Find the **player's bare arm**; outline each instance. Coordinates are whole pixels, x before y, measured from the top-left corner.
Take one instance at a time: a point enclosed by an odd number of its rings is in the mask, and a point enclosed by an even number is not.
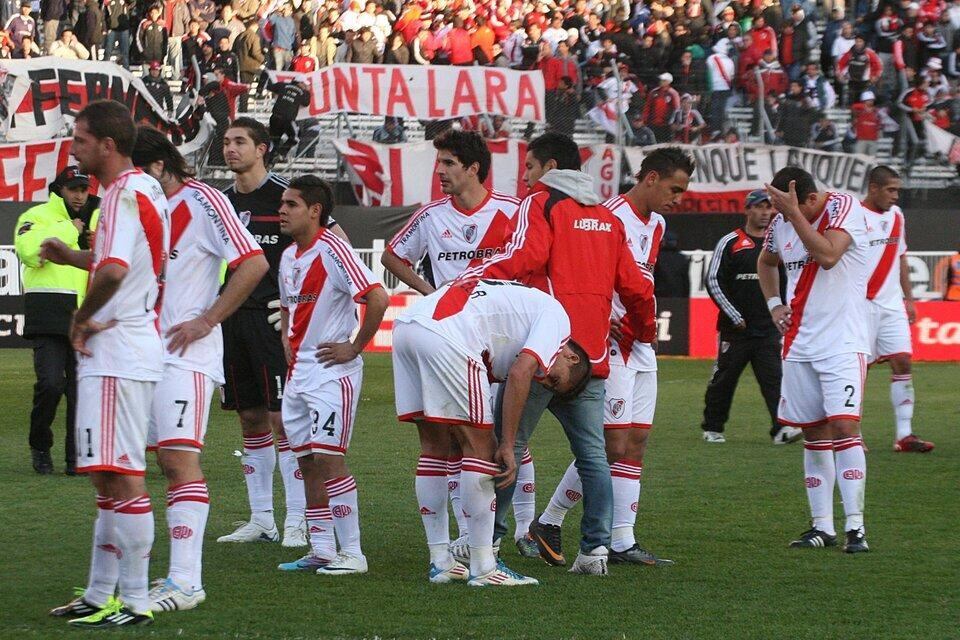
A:
[[[527,353],[521,352],[510,369],[504,387],[502,414],[502,431],[494,459],[503,471],[496,476],[498,488],[508,487],[514,480],[517,468],[514,452],[516,435],[524,405],[529,395],[531,383],[539,367],[537,359]]]
[[[780,298],[779,258],[775,254],[762,249],[758,258],[757,269],[760,287],[764,297],[768,302],[772,319],[781,334],[785,334],[791,324],[792,311]]]
[[[280,333],[286,361],[288,365],[293,361],[293,355],[288,335],[289,327],[289,311],[285,308],[281,307],[280,312],[280,322],[281,328]]]
[[[270,268],[266,259],[262,254],[247,258],[235,269],[225,288],[210,307],[200,316],[173,326],[166,332],[169,339],[168,352],[183,355],[190,344],[205,337],[221,322],[232,314],[251,293]]]
[[[910,281],[908,261],[906,255],[900,256],[900,284],[903,294],[905,307],[909,323],[912,324],[916,321],[916,313],[915,304],[913,296],[912,285]]]
[[[384,267],[404,283],[423,295],[428,295],[436,290],[430,284],[416,273],[411,266],[398,256],[391,251],[384,251],[381,258],[381,262]]]
[[[350,240],[345,231],[339,224],[335,224],[331,227],[328,227],[329,231],[335,235],[349,244]]]
[[[791,181],[788,192],[783,192],[768,184],[766,188],[771,197],[771,201],[775,209],[781,212],[787,221],[792,224],[811,257],[825,270],[834,267],[849,247],[852,240],[847,232],[834,229],[830,229],[821,234],[815,229],[801,212],[795,189],[795,182]]]
[[[87,250],[75,250],[70,248],[61,240],[57,238],[48,238],[41,243],[39,257],[41,261],[49,261],[56,264],[72,266],[84,270],[88,270],[92,262],[93,255],[91,251]]]
[[[379,328],[389,303],[389,296],[381,286],[377,286],[367,292],[363,301],[366,307],[364,318],[357,335],[352,342],[334,343],[320,343],[317,350],[317,360],[327,366],[349,362],[358,356],[377,332]]]
[[[78,352],[87,356],[93,355],[85,345],[90,336],[110,328],[116,324],[115,319],[105,323],[94,321],[91,317],[111,300],[117,291],[128,272],[127,268],[118,264],[110,263],[103,266],[98,270],[91,286],[81,306],[74,315],[70,330],[70,338],[73,348]]]

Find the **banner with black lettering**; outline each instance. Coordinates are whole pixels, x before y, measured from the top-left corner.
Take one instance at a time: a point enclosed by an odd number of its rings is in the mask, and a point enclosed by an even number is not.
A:
[[[434,171],[437,153],[431,142],[396,145],[388,145],[350,139],[339,139],[332,142],[345,161],[348,175],[363,206],[400,206],[421,204],[444,197],[439,180]],[[522,179],[527,145],[523,140],[503,139],[486,141],[492,156],[492,167],[484,183],[489,188],[519,197],[525,196],[528,190]],[[583,171],[593,178],[595,190],[604,200],[618,193],[621,169],[621,148],[615,145],[580,146],[580,152]]]
[[[23,60],[0,60],[0,123],[8,141],[24,141],[47,140],[64,134],[78,112],[90,102],[99,99],[112,99],[127,105],[137,120],[157,124],[169,121],[164,110],[151,95],[140,78],[118,65],[109,62],[87,61],[43,57]]]
[[[744,209],[744,200],[748,193],[769,183],[779,169],[789,166],[799,166],[811,173],[822,189],[862,195],[866,194],[867,176],[875,164],[875,159],[864,155],[828,152],[811,149],[758,144],[713,144],[709,145],[678,145],[693,156],[697,164],[689,188],[676,212],[693,213],[741,213]],[[643,159],[647,154],[663,145],[644,147],[629,147],[624,150],[633,175],[639,171]]]
[[[520,71],[495,67],[355,64],[336,64],[307,74],[269,71],[271,81],[302,80],[310,85],[311,100],[309,106],[300,109],[299,119],[315,118],[323,114],[345,112],[419,119],[440,120],[488,114],[541,122],[545,120],[544,102],[545,98],[543,74],[539,71]]]

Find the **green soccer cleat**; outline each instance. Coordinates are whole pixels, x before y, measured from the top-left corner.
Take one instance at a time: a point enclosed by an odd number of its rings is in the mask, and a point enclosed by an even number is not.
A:
[[[115,600],[110,605],[91,615],[71,620],[67,623],[75,628],[94,629],[107,629],[119,627],[148,625],[153,623],[154,617],[152,612],[136,613],[124,605],[119,600]]]

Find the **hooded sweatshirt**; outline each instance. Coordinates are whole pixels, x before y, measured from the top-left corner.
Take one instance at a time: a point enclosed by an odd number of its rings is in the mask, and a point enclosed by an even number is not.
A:
[[[519,206],[516,230],[504,252],[460,276],[515,280],[538,288],[554,296],[565,309],[571,321],[571,338],[584,348],[591,360],[594,377],[606,378],[609,373],[607,342],[609,332],[613,292],[618,293],[627,310],[625,321],[637,335],[645,336],[651,332],[650,320],[653,316],[653,279],[643,274],[637,265],[627,244],[625,231],[619,219],[601,204],[590,176],[575,170],[552,170],[543,176]]]

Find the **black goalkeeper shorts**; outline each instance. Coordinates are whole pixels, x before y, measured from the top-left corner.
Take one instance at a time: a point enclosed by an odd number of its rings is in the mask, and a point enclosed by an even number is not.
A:
[[[223,387],[222,408],[228,410],[242,410],[265,407],[270,411],[280,411],[282,395],[287,372],[287,365],[279,332],[267,320],[269,313],[266,309],[244,309],[240,308],[222,324],[224,351],[224,373],[226,382]]]

